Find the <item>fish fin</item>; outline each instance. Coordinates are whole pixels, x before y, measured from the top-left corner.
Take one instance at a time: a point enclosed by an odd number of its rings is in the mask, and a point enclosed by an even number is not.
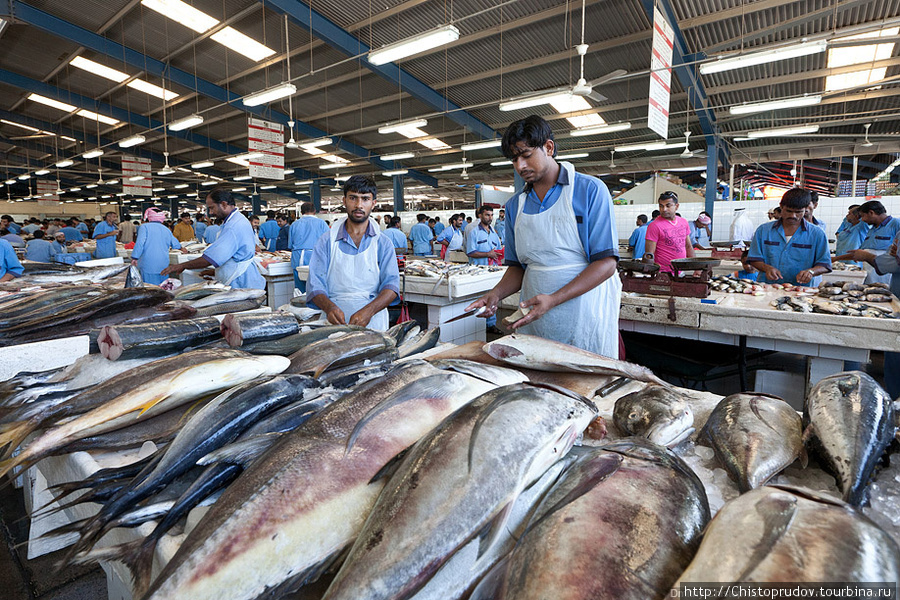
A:
[[[468,454],[467,458],[468,472],[471,473],[474,453],[477,440],[481,429],[488,418],[501,406],[509,402],[520,399],[514,395],[505,394],[501,394],[496,397],[486,406],[481,411],[472,429],[470,436]]]
[[[3,453],[0,457],[5,460],[11,458],[13,453],[25,440],[29,435],[37,429],[37,424],[30,420],[26,421],[19,421],[6,424],[0,436],[0,448],[4,449]]]
[[[772,549],[787,532],[797,512],[797,503],[795,498],[786,494],[772,494],[761,499],[756,505],[756,510],[763,522],[763,536],[754,546],[743,570],[733,581],[746,581],[762,561],[771,553]]]
[[[800,450],[798,458],[799,458],[802,468],[807,468],[809,460],[808,452],[805,446],[802,446]]]
[[[196,464],[202,466],[218,463],[222,463],[246,466],[281,437],[282,433],[268,433],[254,436],[247,439],[231,443],[207,454],[198,460]]]
[[[817,437],[814,425],[811,423],[807,425],[807,426],[803,432],[802,435],[801,441],[804,447],[813,439]]]
[[[505,528],[513,509],[515,502],[521,491],[517,491],[513,497],[507,503],[485,526],[479,536],[479,545],[477,557],[479,559],[489,551],[498,541],[502,532]]]
[[[312,371],[312,378],[317,379],[331,366],[332,363],[326,363],[328,364],[323,363],[315,367]]]
[[[369,480],[369,484],[374,483],[382,479],[391,477],[396,471],[409,451],[413,447],[411,445],[398,453],[392,458]]]
[[[147,411],[160,402],[166,399],[169,396],[157,396],[152,398],[136,408],[135,410],[140,409],[140,411],[137,416],[139,418]]]
[[[306,586],[315,582],[323,575],[329,572],[337,570],[344,562],[350,551],[352,545],[348,544],[347,546],[327,557],[322,561],[296,574],[290,574],[286,580],[273,587],[267,589],[252,600],[280,600],[287,597],[291,597]],[[314,596],[319,597],[321,593]]]
[[[751,409],[755,416],[771,430],[776,433],[780,433],[777,429],[770,424],[762,415],[759,411],[758,400],[758,396],[763,396],[771,398],[778,398],[770,395],[758,394],[754,394],[754,396],[750,399],[749,404]]]
[[[457,390],[458,386],[453,384],[452,380],[443,375],[437,375],[426,377],[406,385],[368,411],[359,421],[348,438],[344,456],[348,455],[362,431],[371,421],[381,414],[405,402],[419,398],[429,398],[442,399],[452,397]]]
[[[846,503],[835,497],[827,494],[821,493],[811,489],[782,484],[769,484],[768,487],[780,489],[788,492],[797,496],[803,497],[814,501],[839,507],[847,507]]]
[[[143,538],[117,545],[95,548],[75,555],[60,566],[81,565],[86,565],[100,562],[117,561],[123,562],[131,572],[133,580],[133,597],[138,598],[142,597],[149,587],[151,575],[152,561],[152,554],[156,543],[145,543],[146,539]]]
[[[492,600],[505,597],[506,580],[509,560],[509,554],[495,564],[484,576],[477,584],[475,588],[468,597],[468,600]]]

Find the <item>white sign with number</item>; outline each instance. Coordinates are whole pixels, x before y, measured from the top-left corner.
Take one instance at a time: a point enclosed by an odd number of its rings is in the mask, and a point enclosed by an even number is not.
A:
[[[138,196],[152,196],[152,178],[151,163],[150,159],[127,156],[122,156],[122,175],[123,193]]]
[[[248,121],[248,147],[251,158],[248,159],[250,176],[259,178],[284,180],[284,130],[283,125],[250,117]]]
[[[36,180],[36,194],[39,201],[55,202],[59,202],[60,198],[58,194],[59,185],[56,181],[48,180]]]
[[[671,67],[672,63],[674,31],[658,9],[654,7],[654,15],[649,96],[648,127],[665,139],[668,138],[668,129],[670,98]]]

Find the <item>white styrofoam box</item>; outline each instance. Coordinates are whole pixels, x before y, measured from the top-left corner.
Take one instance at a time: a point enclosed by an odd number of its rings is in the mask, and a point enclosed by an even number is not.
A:
[[[288,304],[293,296],[294,286],[293,276],[278,278],[283,280],[274,280],[269,277],[266,282],[267,300],[267,305],[274,309],[285,304]]]
[[[76,262],[75,266],[92,268],[90,267],[98,267],[116,265],[120,265],[124,263],[124,260],[122,256],[110,257],[112,258],[97,259],[86,261]]]
[[[405,288],[406,292],[437,296],[449,299],[467,297],[487,292],[497,284],[503,276],[504,270],[467,275],[459,275],[441,279],[439,283],[437,278],[413,276],[406,276]]]
[[[755,372],[755,380],[754,391],[775,395],[787,401],[795,410],[802,411],[805,392],[806,379],[804,374],[781,371],[759,370]]]
[[[0,348],[0,381],[5,380],[20,372],[29,372],[53,369],[70,365],[89,351],[89,339],[87,335],[83,335],[21,344]]]
[[[265,267],[258,265],[263,275],[269,275],[271,276],[292,274],[292,271],[290,262],[274,262]]]

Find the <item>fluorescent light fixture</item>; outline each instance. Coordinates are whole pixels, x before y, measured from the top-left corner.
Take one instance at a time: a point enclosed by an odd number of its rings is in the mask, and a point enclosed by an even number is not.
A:
[[[330,188],[330,191],[334,191],[336,192],[341,191],[341,188],[339,187],[334,187]]]
[[[824,52],[827,48],[827,40],[810,41],[761,52],[757,52],[729,58],[724,58],[701,64],[699,68],[701,74],[711,74],[739,68],[747,67]]]
[[[36,128],[21,124],[11,121],[4,119],[0,119],[0,123],[1,123],[17,127],[33,132],[39,132],[40,130]]]
[[[128,181],[132,181],[133,182],[145,180],[145,177],[140,175],[139,175],[137,176],[136,176],[128,178]]]
[[[175,98],[179,96],[179,94],[156,85],[141,79],[135,79],[127,83],[127,87],[137,90],[167,101]]]
[[[729,108],[729,113],[733,115],[750,114],[772,110],[812,106],[821,103],[822,99],[822,95],[812,95],[800,97],[749,104],[736,105]]]
[[[229,49],[239,53],[256,62],[275,54],[275,50],[271,49],[231,27],[228,26],[210,36],[213,40],[225,46]]]
[[[505,166],[512,165],[512,161],[508,160],[503,160],[505,161],[498,161],[490,163],[491,166]]]
[[[368,52],[367,61],[376,66],[399,60],[450,43],[459,39],[460,31],[452,25],[445,25],[434,29],[430,30],[394,43],[386,45],[376,50]]]
[[[118,179],[115,179],[105,182],[109,185],[114,185],[119,183],[119,181]]]
[[[299,144],[300,147],[307,149],[317,148],[325,145],[329,145],[333,143],[333,139],[329,137],[325,137],[305,142]]]
[[[574,137],[605,134],[627,130],[631,129],[632,125],[630,122],[621,122],[623,123],[610,124],[593,127],[588,127],[571,130],[570,135]]]
[[[461,151],[471,151],[490,148],[500,147],[502,143],[500,139],[480,142],[461,145]]]
[[[414,128],[418,128],[426,126],[428,122],[426,119],[416,119],[414,120],[397,122],[393,123],[388,123],[378,128],[378,134],[386,134],[398,132],[403,129]]]
[[[125,81],[129,76],[128,74],[106,66],[81,56],[77,56],[69,62],[70,65],[118,83]]]
[[[40,176],[49,174],[51,171],[48,169],[40,169],[42,170],[35,171],[35,175]]]
[[[174,199],[180,197],[176,194],[177,195],[168,195],[167,198],[172,199]]]
[[[18,176],[18,179],[21,180],[27,180],[31,178],[32,177],[28,174],[25,174]]]
[[[308,195],[308,192],[304,191],[296,191],[295,194],[300,195]]]
[[[346,163],[327,163],[329,164],[324,164],[319,167],[321,169],[339,169],[345,166],[347,166]]]
[[[82,154],[82,157],[86,159],[90,159],[98,157],[103,155],[104,151],[101,149],[95,149]]]
[[[190,28],[198,33],[203,33],[218,25],[219,21],[186,3],[179,0],[140,0],[143,5],[181,24]]]
[[[633,183],[633,181],[625,178],[620,178],[619,181],[620,182],[624,184],[629,184]]]
[[[159,171],[158,170],[158,175],[163,176],[175,173],[175,169],[173,169],[169,167],[164,167],[164,168]]]
[[[334,178],[336,182],[341,182],[349,180],[350,176],[339,176]]]
[[[194,114],[174,121],[167,126],[170,131],[180,131],[191,128],[204,122],[204,118],[198,114]]]
[[[73,192],[72,193],[81,191],[81,188],[79,187],[74,187],[69,190],[69,192]]]
[[[290,175],[294,173],[294,169],[284,169],[283,172],[284,175]]]
[[[589,156],[589,153],[572,153],[570,154],[560,154],[555,158],[564,160],[567,159],[572,159],[585,158]]]
[[[89,184],[85,185],[86,190],[87,189],[91,189],[96,188],[99,186],[96,184]]]
[[[247,188],[245,187],[241,187],[239,188],[235,188],[231,191],[236,192],[243,192],[247,191]]]
[[[16,181],[13,179],[9,179],[4,182],[7,185],[11,185],[15,183]]]
[[[269,103],[292,95],[296,93],[296,86],[290,83],[283,83],[243,97],[243,104],[247,106],[256,106]]]
[[[747,137],[755,139],[760,138],[797,135],[817,132],[819,129],[819,125],[805,125],[803,126],[794,126],[768,129],[748,131]]]
[[[400,176],[408,174],[409,171],[406,169],[400,169],[402,170],[398,170],[382,172],[382,175],[387,177]]]
[[[219,182],[218,181],[211,179],[212,180],[208,180],[201,182],[200,186],[209,186],[214,185]]]
[[[330,154],[326,154],[319,157],[333,163],[342,164],[348,164],[350,161],[342,157],[336,155]]]
[[[174,186],[174,189],[184,189],[189,187],[189,184],[178,184]]]
[[[122,192],[123,193],[118,193],[114,195],[117,197],[121,197],[126,195],[126,193]]]
[[[156,188],[152,188],[152,192],[156,192],[165,191],[165,188],[163,187],[158,187]]]
[[[293,184],[296,186],[306,185],[310,185],[314,183],[314,181],[312,180],[304,180],[302,181],[297,181]]]
[[[146,137],[142,135],[138,134],[119,141],[118,145],[123,148],[127,148],[142,144],[142,143],[146,142]]]
[[[670,143],[663,141],[664,142],[644,143],[633,144],[618,146],[614,148],[615,152],[644,151],[655,151],[682,148],[687,147],[687,142],[680,142]]]
[[[73,142],[77,142],[78,141],[74,138],[67,136],[61,135],[60,138],[67,141]]]
[[[202,161],[204,162],[199,162],[191,164],[191,168],[194,169],[200,169],[212,167],[214,166],[214,162],[212,161]]]
[[[245,175],[241,176],[237,176],[232,179],[235,181],[243,181],[252,179],[252,176],[248,175]]]
[[[385,161],[393,161],[406,159],[415,157],[415,154],[411,152],[403,152],[399,153],[382,155],[378,158]]]
[[[250,166],[249,161],[263,156],[263,153],[255,152],[257,153],[247,153],[231,157],[226,158],[226,161],[231,162],[238,165],[249,168]]]
[[[56,167],[61,168],[65,168],[73,165],[74,161],[67,159],[63,159],[65,160],[60,161],[55,164]]]
[[[444,165],[434,168],[428,169],[428,172],[440,172],[458,169],[463,169],[468,168],[474,166],[474,164],[470,162],[463,162],[459,163]]]
[[[501,102],[498,108],[502,111],[510,111],[533,107],[556,102],[567,102],[572,95],[571,91],[552,91],[554,92],[537,93],[529,94],[518,97],[506,102]]]
[[[259,189],[261,190],[265,190],[274,189],[278,186],[274,185],[267,185],[263,186],[260,186]]]
[[[432,150],[442,150],[451,148],[448,144],[437,138],[427,138],[416,141],[420,144]]]
[[[80,116],[100,122],[105,124],[112,125],[117,125],[120,121],[116,119],[103,115],[90,111],[83,109],[79,109],[76,114]]]
[[[31,93],[27,98],[31,100],[66,112],[72,112],[76,110],[75,106],[61,102],[57,100],[33,93]]]

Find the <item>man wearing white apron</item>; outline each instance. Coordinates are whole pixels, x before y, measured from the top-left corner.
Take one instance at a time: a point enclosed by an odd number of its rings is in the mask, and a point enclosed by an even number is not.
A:
[[[612,358],[618,358],[618,324],[621,284],[616,272],[618,241],[610,194],[602,181],[576,172],[570,163],[556,163],[556,148],[550,125],[541,117],[533,115],[510,125],[503,137],[501,149],[527,184],[525,190],[506,204],[505,262],[508,268],[498,285],[468,308],[486,307],[483,317],[494,315],[501,299],[521,290],[521,307],[531,309],[526,316],[510,325],[511,329],[565,343]]]
[[[871,226],[859,249],[837,256],[834,260],[852,260],[861,262],[867,274],[865,284],[884,283],[890,284],[892,275],[879,273],[874,266],[874,258],[888,251],[893,241],[900,232],[900,221],[888,215],[884,206],[879,200],[871,200],[860,205],[858,209],[861,221]]]
[[[343,187],[343,203],[348,216],[338,221],[316,242],[309,265],[309,278],[307,288],[307,303],[321,309],[331,323],[358,325],[381,331],[388,330],[389,322],[387,306],[399,296],[399,273],[393,242],[379,230],[376,222],[369,217],[376,202],[377,189],[372,177],[356,175],[347,180]]]
[[[234,195],[227,189],[219,188],[210,192],[206,199],[207,208],[209,213],[223,222],[215,240],[205,250],[202,256],[187,262],[168,266],[161,274],[178,274],[187,269],[203,269],[210,266],[215,267],[215,277],[217,281],[233,288],[265,289],[266,284],[254,261],[255,252],[258,239],[247,218],[236,209]]]

